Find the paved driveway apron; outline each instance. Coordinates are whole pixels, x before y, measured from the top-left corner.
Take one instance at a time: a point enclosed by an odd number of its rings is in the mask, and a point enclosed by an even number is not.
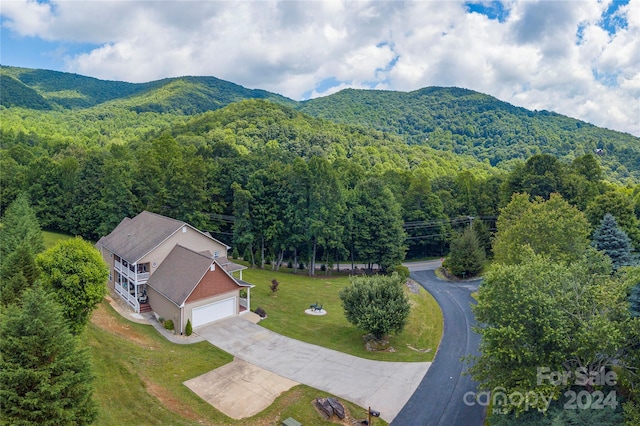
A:
[[[289,338],[278,334],[238,317],[231,317],[200,328],[196,332],[211,343],[236,357],[287,378],[330,393],[355,403],[363,407],[370,407],[380,412],[384,420],[391,422],[397,415],[421,382],[431,363],[425,362],[421,363],[387,362],[367,360]],[[352,413],[357,417],[359,413]]]

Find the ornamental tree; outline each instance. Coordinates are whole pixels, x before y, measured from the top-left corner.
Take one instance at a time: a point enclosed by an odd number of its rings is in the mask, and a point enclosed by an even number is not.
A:
[[[344,287],[340,293],[340,297],[347,320],[354,325],[372,334],[379,339],[391,333],[400,334],[406,324],[410,311],[410,307],[408,299],[404,293],[402,286],[403,280],[396,272],[389,276],[380,276],[382,275],[352,277],[350,286]]]
[[[89,319],[91,313],[106,294],[106,282],[108,275],[108,269],[99,252],[89,243],[79,238],[75,238],[58,242],[55,246],[39,254],[36,258],[36,263],[41,270],[41,280],[45,288],[51,290],[57,300],[63,308],[64,316],[68,323],[72,333],[77,335],[83,330]]]
[[[594,232],[592,245],[599,250],[602,251],[612,259],[614,271],[623,266],[627,266],[633,264],[632,247],[631,241],[625,232],[618,227],[616,219],[609,213],[606,213],[599,226]]]

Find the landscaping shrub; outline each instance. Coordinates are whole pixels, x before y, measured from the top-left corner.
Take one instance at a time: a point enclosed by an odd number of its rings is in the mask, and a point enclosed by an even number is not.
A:
[[[261,317],[261,318],[265,318],[267,316],[266,312],[263,308],[259,307],[255,309],[254,312],[255,313]]]
[[[410,273],[409,268],[405,266],[400,264],[393,268],[392,272],[396,272],[402,279],[404,283],[409,277]]]
[[[193,331],[192,329],[192,325],[189,319],[188,319],[187,323],[185,327],[185,333],[188,337],[189,336],[191,335]]]
[[[170,319],[167,320],[163,323],[165,329],[170,330],[174,330],[174,324],[172,320]]]
[[[271,284],[270,288],[272,292],[273,293],[274,293],[278,290],[279,282],[275,279],[274,278],[271,282]]]

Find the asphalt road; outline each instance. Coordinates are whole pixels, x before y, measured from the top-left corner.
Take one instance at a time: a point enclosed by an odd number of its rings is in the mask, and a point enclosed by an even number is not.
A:
[[[417,270],[421,266],[428,268],[433,265],[411,265],[411,277],[432,294],[442,309],[444,320],[444,332],[439,348],[433,363],[417,389],[390,425],[399,426],[425,425],[458,426],[483,426],[486,411],[483,406],[465,404],[465,393],[476,391],[476,384],[465,373],[467,366],[461,359],[465,355],[477,353],[481,337],[470,329],[476,323],[470,307],[474,300],[470,294],[479,287],[480,280],[455,283],[441,281],[435,275],[433,270]],[[473,398],[467,397],[468,401],[472,402]]]

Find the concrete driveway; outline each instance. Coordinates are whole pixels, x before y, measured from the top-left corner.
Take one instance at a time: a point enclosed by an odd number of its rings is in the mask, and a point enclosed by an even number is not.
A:
[[[214,345],[245,361],[289,379],[330,393],[364,407],[370,407],[380,412],[383,419],[390,422],[395,418],[421,382],[431,363],[398,363],[367,360],[289,338],[270,331],[239,317],[231,317],[197,329],[196,333]]]
[[[241,419],[255,415],[269,407],[280,394],[299,384],[297,383],[237,358],[230,363],[183,383],[203,399],[231,418]]]

